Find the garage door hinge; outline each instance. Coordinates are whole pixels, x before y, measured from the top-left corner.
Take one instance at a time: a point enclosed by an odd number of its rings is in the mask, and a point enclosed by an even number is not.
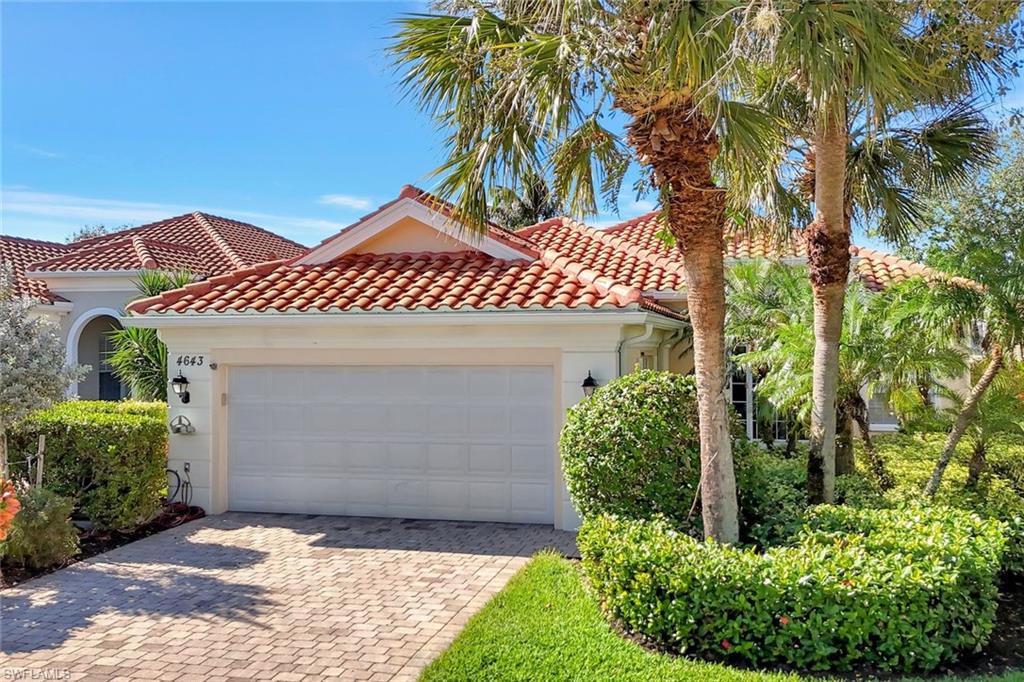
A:
[[[226,406],[228,402],[228,397],[226,393],[221,393],[221,404],[222,406]]]

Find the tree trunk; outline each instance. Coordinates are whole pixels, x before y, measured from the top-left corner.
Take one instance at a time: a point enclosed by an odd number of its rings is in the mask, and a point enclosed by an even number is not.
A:
[[[700,494],[705,535],[725,543],[738,542],[738,509],[726,394],[727,378],[727,358],[724,339],[725,300],[724,247],[725,193],[712,182],[711,163],[719,150],[712,123],[686,100],[648,112],[638,113],[628,126],[628,139],[641,161],[654,169],[656,181],[667,204],[668,227],[676,239],[683,256],[689,318],[692,326],[701,452]]]
[[[799,439],[798,435],[799,425],[795,420],[787,420],[786,433],[786,445],[785,454],[789,456],[793,455],[796,451]]]
[[[973,444],[972,453],[968,467],[968,477],[966,483],[967,487],[973,487],[977,485],[981,476],[987,468],[985,440],[979,439]]]
[[[942,478],[956,448],[974,417],[978,409],[978,405],[992,382],[1002,367],[1004,360],[1002,346],[994,345],[992,349],[990,363],[972,389],[964,403],[948,436],[931,477],[925,489],[925,493],[929,496],[934,496],[940,486]]]
[[[810,280],[814,291],[814,323],[815,345],[813,364],[812,405],[808,461],[808,497],[811,504],[830,503],[834,500],[836,420],[840,341],[846,285],[849,271],[849,234],[844,197],[847,136],[846,110],[838,106],[836,111],[816,123],[814,133],[815,173],[815,220],[806,230]]]
[[[837,416],[838,426],[836,445],[836,476],[854,473],[855,469],[853,426],[853,419],[849,409],[844,405]]]
[[[875,448],[870,432],[870,425],[868,409],[862,398],[858,395],[852,409],[852,415],[857,424],[858,430],[862,441],[867,468],[873,475],[880,488],[884,491],[892,489],[895,484],[894,480],[885,463]]]

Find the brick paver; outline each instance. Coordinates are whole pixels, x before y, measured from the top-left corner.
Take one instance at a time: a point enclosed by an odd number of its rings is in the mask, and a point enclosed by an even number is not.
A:
[[[574,554],[573,534],[543,526],[232,513],[200,520],[123,547],[0,593],[0,646],[4,679],[135,680],[410,680],[450,642],[464,624],[536,551],[548,547]]]

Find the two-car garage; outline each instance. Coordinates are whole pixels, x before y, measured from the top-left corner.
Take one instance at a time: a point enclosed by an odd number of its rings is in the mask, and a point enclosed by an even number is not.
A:
[[[271,366],[227,367],[227,506],[229,510],[515,522],[554,523],[554,375],[551,366],[480,365],[462,366],[349,365]]]

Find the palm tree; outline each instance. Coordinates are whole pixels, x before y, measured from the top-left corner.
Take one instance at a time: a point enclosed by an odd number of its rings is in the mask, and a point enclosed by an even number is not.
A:
[[[490,219],[506,229],[513,230],[535,224],[563,214],[565,211],[544,177],[534,173],[530,173],[522,180],[520,188],[501,186],[492,187],[492,203],[489,215]]]
[[[931,325],[939,328],[952,326],[961,331],[962,338],[984,351],[987,357],[987,364],[963,401],[925,490],[926,495],[934,496],[940,487],[943,475],[960,441],[975,421],[986,394],[1007,362],[1007,352],[1019,351],[1024,343],[1024,264],[1007,262],[1000,273],[990,273],[984,285],[969,286],[955,280],[935,286],[928,306],[932,313]]]
[[[781,111],[802,113],[798,126],[811,147],[814,219],[804,230],[808,248],[809,274],[814,290],[815,371],[811,387],[813,397],[808,465],[808,494],[812,502],[832,501],[835,469],[836,402],[839,377],[839,344],[849,263],[852,181],[849,152],[852,128],[859,124],[871,133],[872,147],[877,147],[876,131],[885,131],[896,113],[968,98],[976,85],[989,75],[1010,69],[1008,57],[1000,48],[1017,40],[1003,31],[1017,12],[1012,8],[997,8],[976,14],[973,7],[930,2],[887,3],[786,0],[754,0],[747,9],[744,38],[736,44],[744,54],[760,55],[772,75],[761,85],[762,99]],[[895,216],[908,208],[899,192],[879,197],[873,208]],[[985,49],[963,49],[980,37]]]
[[[781,122],[753,107],[728,98],[738,66],[729,53],[741,0],[678,3],[518,1],[480,3],[456,0],[442,4],[442,14],[401,18],[392,48],[406,87],[447,133],[448,158],[437,171],[436,193],[456,204],[456,215],[472,228],[482,228],[490,186],[519,186],[531,173],[550,177],[557,200],[576,216],[594,215],[600,194],[611,204],[618,194],[631,163],[638,162],[659,198],[667,227],[682,252],[694,342],[702,459],[702,511],[706,535],[728,543],[738,540],[736,494],[726,397],[727,359],[724,342],[724,231],[727,212],[739,214],[748,207],[749,195],[741,185],[781,154]],[[728,194],[716,182],[716,169],[728,166],[733,191]],[[612,117],[624,117],[624,140],[603,123]]]
[[[154,328],[127,327],[109,332],[113,348],[107,359],[119,379],[131,388],[132,397],[141,400],[167,401],[167,348],[159,339]],[[194,281],[196,277],[188,271],[168,272],[156,270],[143,270],[138,273],[135,284],[139,294],[136,298],[146,298],[158,295],[166,291],[184,286]]]
[[[952,340],[942,335],[925,333],[907,312],[908,287],[898,285],[879,293],[871,292],[858,282],[850,284],[845,303],[837,389],[837,410],[844,424],[857,424],[868,468],[883,487],[891,487],[893,481],[875,448],[870,434],[871,426],[865,397],[883,391],[896,413],[907,414],[919,408],[923,399],[918,389],[923,384],[935,387],[940,377],[956,376],[965,369],[963,354]],[[810,391],[815,340],[811,323],[814,314],[813,291],[803,268],[757,261],[734,266],[729,273],[729,338],[751,349],[733,358],[740,366],[761,372],[757,390],[778,409],[808,423],[813,409]]]

